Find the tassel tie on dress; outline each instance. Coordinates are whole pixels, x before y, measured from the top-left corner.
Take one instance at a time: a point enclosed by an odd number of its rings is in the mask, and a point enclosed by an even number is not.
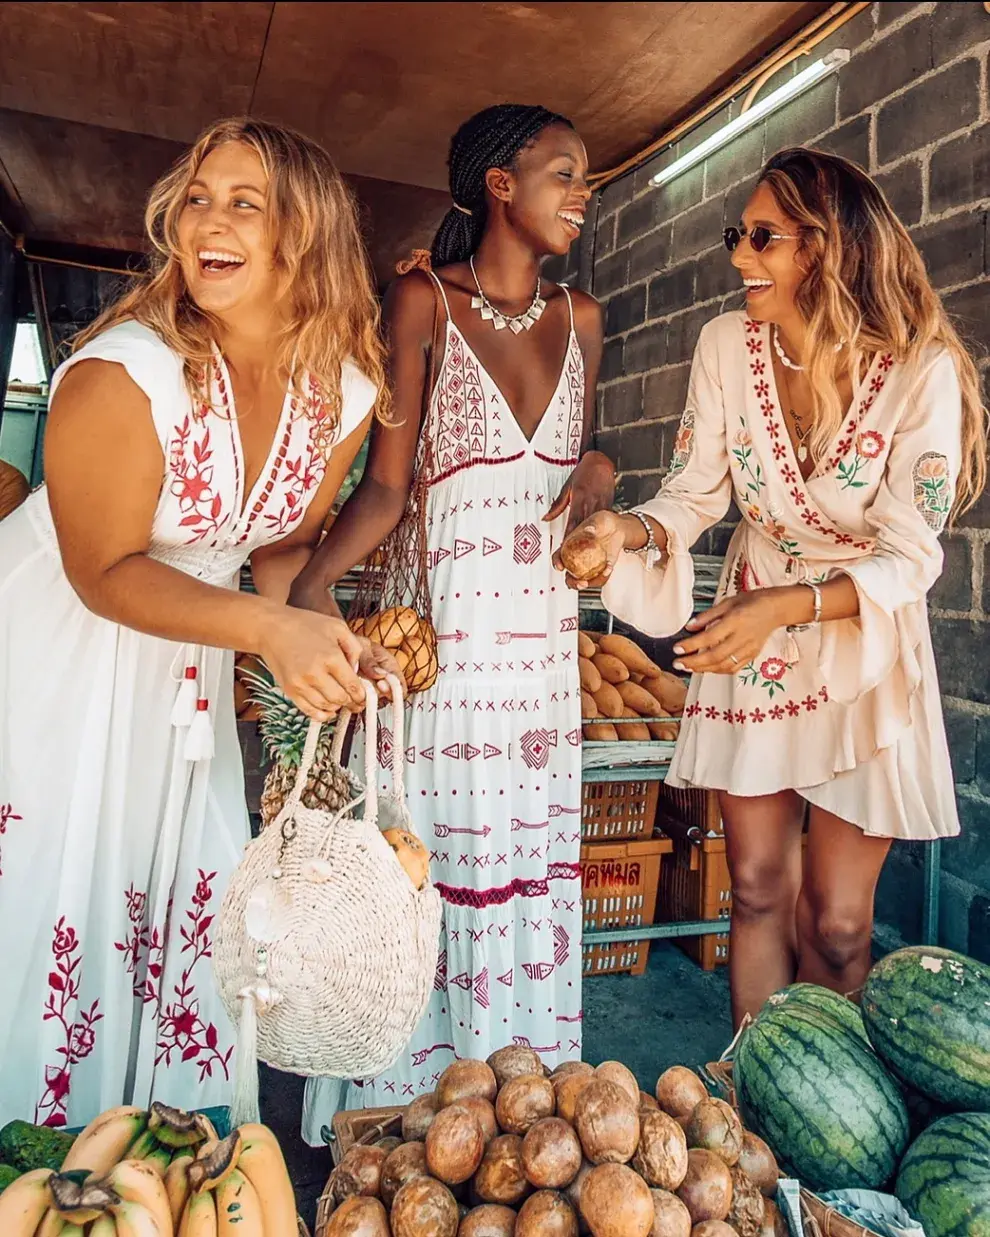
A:
[[[172,675],[174,680],[179,665],[186,661],[172,710],[171,723],[176,729],[185,730],[183,755],[186,760],[192,762],[207,761],[213,758],[215,749],[214,732],[209,709],[209,698],[200,695],[200,669],[193,659],[194,649],[183,648],[177,655],[172,668]]]

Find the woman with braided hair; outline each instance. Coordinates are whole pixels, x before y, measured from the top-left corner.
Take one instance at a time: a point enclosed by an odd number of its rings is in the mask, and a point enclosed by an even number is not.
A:
[[[416,469],[425,483],[429,578],[441,673],[434,688],[413,698],[408,741],[408,800],[419,833],[432,852],[432,877],[445,902],[445,924],[434,996],[402,1059],[384,1075],[350,1088],[343,1105],[364,1107],[403,1102],[433,1089],[442,1070],[457,1057],[485,1057],[506,1043],[529,1043],[548,1065],[581,1055],[580,702],[576,647],[577,597],[553,570],[550,556],[570,529],[614,499],[614,469],[607,457],[588,449],[602,342],[602,313],[594,298],[549,282],[539,274],[543,258],[565,254],[579,234],[588,198],[586,150],[569,121],[540,107],[500,105],[481,112],[462,125],[451,143],[449,162],[453,206],[441,224],[430,257],[393,282],[384,301],[395,415],[388,432],[373,432],[366,473],[291,593],[296,604],[327,611],[329,586],[373,551],[402,517]],[[338,1083],[309,1081],[303,1134],[313,1145],[342,1099]],[[432,352],[434,385],[425,393]]]

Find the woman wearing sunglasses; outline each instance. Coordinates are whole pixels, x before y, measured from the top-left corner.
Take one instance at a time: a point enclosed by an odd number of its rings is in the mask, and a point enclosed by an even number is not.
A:
[[[746,288],[746,308],[706,324],[695,351],[687,402],[667,475],[656,498],[625,514],[598,512],[571,536],[596,538],[606,553],[603,600],[615,615],[655,638],[688,630],[674,645],[675,666],[693,674],[669,783],[719,791],[733,891],[730,976],[735,1021],[756,1012],[770,993],[798,978],[848,993],[860,986],[869,967],[875,885],[893,839],[933,840],[959,831],[925,599],[943,567],[939,535],[949,519],[974,503],[985,482],[986,439],[976,371],[929,283],[920,255],[876,184],[854,163],[799,147],[770,159],[737,227],[723,238]],[[692,544],[724,516],[733,497],[743,516],[729,546],[716,605],[692,619]],[[800,838],[806,819],[808,836],[805,863]]]

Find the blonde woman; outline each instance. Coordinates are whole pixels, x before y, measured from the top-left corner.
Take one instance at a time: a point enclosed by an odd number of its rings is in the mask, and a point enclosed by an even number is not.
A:
[[[309,556],[375,410],[385,415],[376,305],[350,195],[324,150],[289,130],[245,119],[214,125],[153,189],[145,218],[155,252],[153,273],[98,319],[53,378],[46,455],[47,485],[0,526],[0,938],[8,943],[0,987],[0,1122],[17,1117],[53,1126],[82,1124],[110,1105],[159,1101],[189,1108],[225,1102],[235,1042],[211,979],[212,924],[229,875],[249,835],[232,699],[232,649],[261,654],[286,693],[311,717],[328,718],[342,703],[364,699],[356,669],[378,678],[376,652],[355,640],[340,619],[286,607],[289,585]],[[259,596],[238,592],[239,568],[249,560]]]
[[[695,353],[687,403],[667,477],[657,497],[630,514],[599,513],[583,526],[605,545],[610,574],[603,596],[613,613],[655,637],[690,630],[674,647],[678,667],[694,672],[669,783],[719,790],[733,890],[730,980],[736,1021],[757,1010],[770,992],[798,978],[850,993],[861,985],[869,965],[875,886],[892,840],[949,837],[959,829],[925,599],[943,567],[939,536],[950,516],[974,502],[985,482],[986,436],[975,368],[947,318],[915,247],[877,186],[857,165],[801,147],[770,159],[737,227],[727,229],[724,239],[746,287],[747,306],[705,325]],[[691,622],[693,572],[689,548],[725,514],[733,497],[743,516],[728,550],[717,605]],[[801,831],[807,813],[809,842],[802,870]]]

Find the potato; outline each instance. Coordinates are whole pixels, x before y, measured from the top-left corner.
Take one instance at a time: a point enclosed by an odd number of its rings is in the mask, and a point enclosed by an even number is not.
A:
[[[597,690],[593,692],[594,699],[600,715],[604,718],[621,718],[625,707],[615,687],[608,683],[602,682]]]
[[[616,689],[625,706],[633,710],[638,716],[655,718],[668,716],[663,704],[642,687],[630,681],[618,684]]]
[[[594,656],[597,651],[597,647],[595,643],[585,632],[578,631],[578,652],[580,656],[590,659]]]
[[[593,694],[601,687],[602,681],[601,676],[591,660],[579,655],[579,670],[581,686],[584,690]]]
[[[593,695],[582,689],[581,694],[582,718],[595,718],[599,716],[598,708]]]
[[[588,741],[614,742],[618,741],[618,734],[614,725],[608,724],[592,724],[584,727],[584,738]]]
[[[603,681],[613,684],[624,682],[629,679],[629,670],[621,660],[613,656],[599,651],[592,659],[592,663],[601,675]]]
[[[619,658],[626,666],[630,672],[634,672],[644,675],[657,675],[661,670],[646,655],[640,647],[627,637],[614,633],[603,636],[598,647],[600,652]]]

